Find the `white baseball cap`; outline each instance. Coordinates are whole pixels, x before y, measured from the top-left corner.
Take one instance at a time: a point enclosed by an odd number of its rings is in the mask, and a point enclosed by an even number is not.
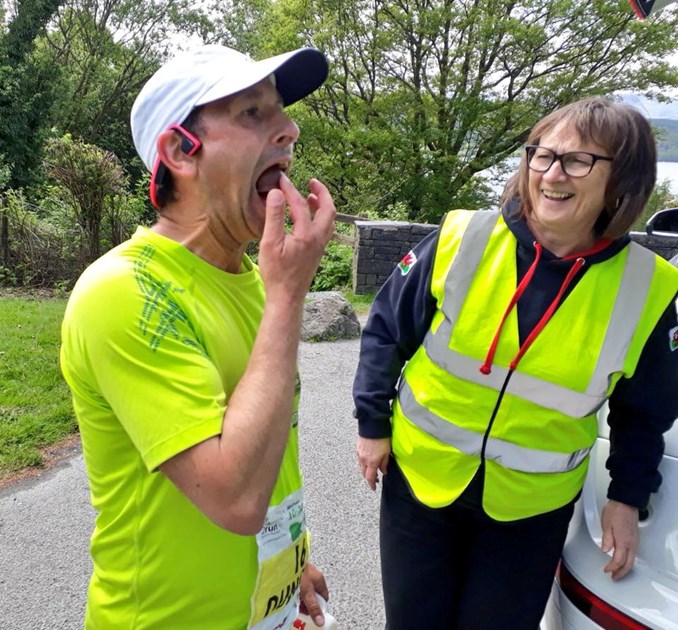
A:
[[[254,85],[269,76],[274,75],[276,87],[286,107],[314,91],[324,82],[328,73],[327,60],[321,52],[312,48],[303,48],[259,61],[254,61],[242,53],[222,45],[205,45],[189,52],[178,55],[160,68],[144,86],[134,102],[131,113],[131,128],[135,148],[149,171],[153,171],[157,158],[157,140],[161,133],[174,124],[180,125],[195,107],[232,95]]]

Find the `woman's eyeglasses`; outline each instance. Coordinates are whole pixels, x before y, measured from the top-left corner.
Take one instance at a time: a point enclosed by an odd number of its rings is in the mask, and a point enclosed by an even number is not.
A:
[[[568,152],[561,154],[556,153],[550,149],[535,145],[527,145],[526,148],[528,167],[532,170],[538,172],[543,173],[549,170],[555,161],[559,161],[564,172],[571,177],[584,177],[588,175],[597,161],[601,160],[606,161],[612,161],[614,158],[581,151]]]

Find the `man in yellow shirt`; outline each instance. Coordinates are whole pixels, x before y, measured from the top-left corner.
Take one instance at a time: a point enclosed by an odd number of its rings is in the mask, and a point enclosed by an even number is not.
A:
[[[332,231],[335,208],[329,191],[319,180],[310,180],[310,195],[303,197],[287,177],[299,130],[283,109],[321,86],[327,75],[327,62],[319,50],[302,49],[257,62],[224,46],[204,46],[164,64],[145,85],[132,108],[131,125],[136,149],[151,173],[151,198],[159,213],[151,229],[139,228],[131,239],[103,256],[83,273],[70,298],[62,328],[62,371],[72,390],[97,520],[91,543],[93,566],[85,625],[90,629],[274,630],[292,627],[301,601],[320,625],[324,619],[315,594],[328,595],[322,573],[308,562],[308,546],[298,454],[297,408],[300,386],[296,366],[304,297]],[[260,239],[258,266],[244,253],[247,243]],[[294,225],[290,234],[284,230],[285,206]]]

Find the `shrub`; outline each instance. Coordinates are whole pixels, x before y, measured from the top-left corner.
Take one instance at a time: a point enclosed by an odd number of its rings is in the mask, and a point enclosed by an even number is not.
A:
[[[352,266],[353,250],[350,246],[341,245],[335,242],[330,242],[322,259],[311,286],[311,291],[342,290],[350,287],[352,282]]]
[[[670,180],[666,179],[657,183],[641,215],[636,221],[632,228],[633,231],[645,232],[645,225],[648,219],[654,214],[660,210],[673,207],[678,207],[678,199],[671,191],[671,184]]]
[[[40,219],[36,207],[27,201],[22,191],[9,190],[5,193],[4,206],[0,210],[0,214],[6,215],[9,234],[9,246],[8,259],[5,263],[0,274],[0,282],[3,286],[42,287],[51,287],[56,282],[73,276],[78,271],[78,260],[72,253],[73,234],[64,231],[47,220]]]

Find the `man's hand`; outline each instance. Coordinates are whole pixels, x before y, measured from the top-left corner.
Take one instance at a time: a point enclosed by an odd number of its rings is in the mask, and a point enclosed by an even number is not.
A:
[[[603,530],[601,549],[605,554],[614,549],[612,559],[604,568],[604,572],[610,573],[613,580],[618,580],[627,574],[633,567],[638,545],[639,536],[638,531],[638,509],[620,502],[610,500],[604,507],[601,518],[602,532]]]
[[[229,397],[220,433],[185,450],[161,465],[162,472],[206,515],[219,526],[241,535],[255,535],[263,526],[289,437],[294,401],[300,331],[303,315],[303,302],[325,247],[332,235],[335,209],[329,190],[317,180],[310,181],[311,194],[305,199],[283,174],[277,188],[269,192],[266,205],[266,218],[259,250],[259,265],[266,291],[264,311],[246,369]],[[291,234],[285,233],[285,206],[286,202],[294,225]]]
[[[376,486],[379,481],[378,470],[384,475],[387,473],[387,469],[389,458],[391,451],[391,438],[370,439],[366,438],[358,437],[356,444],[356,450],[362,475],[367,481],[372,491],[376,490]]]
[[[295,303],[302,303],[327,244],[332,237],[336,210],[329,190],[317,179],[310,180],[310,193],[306,200],[283,173],[279,181],[279,189],[272,189],[267,196],[266,207],[266,219],[260,244],[258,262],[267,292],[267,299],[288,299]],[[293,227],[289,235],[285,231],[285,204],[288,208]]]
[[[301,604],[301,612],[309,615],[313,620],[316,626],[323,626],[325,622],[324,616],[316,595],[319,594],[327,601],[330,597],[323,573],[314,565],[308,562],[302,574],[300,586]]]

